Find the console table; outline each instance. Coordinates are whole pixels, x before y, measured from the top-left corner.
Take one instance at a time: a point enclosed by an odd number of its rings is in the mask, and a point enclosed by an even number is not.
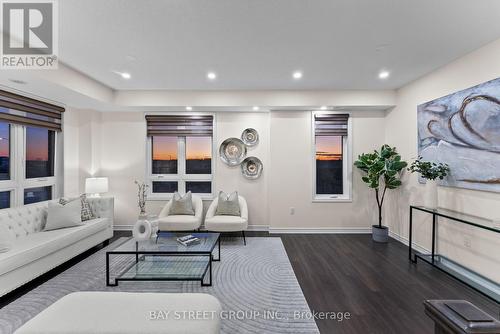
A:
[[[422,206],[414,206],[410,206],[409,223],[409,260],[416,264],[418,258],[457,279],[496,302],[500,304],[500,285],[447,258],[436,253],[436,230],[439,216],[455,223],[468,225],[495,233],[500,233],[500,227],[491,220],[461,213],[443,208],[433,209]],[[412,249],[413,219],[413,215],[414,211],[419,211],[432,216],[432,239],[431,254],[420,253]]]

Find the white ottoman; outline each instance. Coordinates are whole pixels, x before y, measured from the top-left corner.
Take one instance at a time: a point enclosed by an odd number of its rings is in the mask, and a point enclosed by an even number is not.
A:
[[[214,297],[208,294],[182,293],[137,293],[115,292],[77,292],[65,296],[40,313],[17,330],[15,334],[66,334],[71,333],[128,334],[136,333],[161,334],[186,334],[191,333],[195,334],[220,333],[220,316],[221,306],[219,301]]]

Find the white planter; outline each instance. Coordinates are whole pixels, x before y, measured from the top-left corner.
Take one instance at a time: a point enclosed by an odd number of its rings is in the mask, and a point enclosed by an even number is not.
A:
[[[437,209],[438,205],[438,184],[437,180],[426,180],[425,191],[424,206],[425,206],[431,209]]]

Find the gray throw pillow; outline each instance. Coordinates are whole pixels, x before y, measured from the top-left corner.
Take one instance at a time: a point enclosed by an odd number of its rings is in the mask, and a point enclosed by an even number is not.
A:
[[[56,202],[48,201],[48,210],[47,221],[45,226],[44,231],[48,231],[58,229],[78,226],[82,225],[81,214],[81,204],[80,200],[74,200],[63,204]]]
[[[79,198],[81,203],[81,218],[82,222],[94,219],[96,218],[93,212],[89,202],[86,196],[86,194],[82,194]],[[67,199],[62,197],[59,201],[59,203],[64,205],[71,201],[78,199],[76,198]]]
[[[236,191],[228,195],[222,191],[220,191],[218,197],[218,203],[215,215],[241,216],[240,208],[239,203],[238,194]]]
[[[169,215],[190,215],[194,216],[195,214],[192,202],[192,196],[191,191],[190,191],[183,196],[182,196],[177,192],[174,193],[172,200],[171,206],[169,211]]]

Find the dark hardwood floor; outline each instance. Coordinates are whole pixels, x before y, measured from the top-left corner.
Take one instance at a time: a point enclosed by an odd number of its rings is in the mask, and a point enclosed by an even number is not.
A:
[[[407,247],[394,240],[385,245],[372,242],[370,235],[341,235],[337,234],[309,235],[286,234],[280,235],[298,280],[311,310],[321,312],[349,312],[351,316],[349,320],[338,321],[317,319],[316,322],[322,334],[339,333],[379,333],[418,334],[433,333],[433,322],[425,315],[422,302],[427,299],[467,299],[495,317],[499,317],[500,305],[494,303],[458,281],[422,262],[415,266],[409,263],[407,257]],[[87,257],[101,248],[101,245],[71,260],[1,299],[0,308],[7,304]],[[268,232],[248,232],[246,236],[269,236]],[[116,232],[111,242],[120,237],[130,235],[130,232]]]
[[[415,334],[433,333],[433,322],[425,315],[422,302],[427,299],[467,299],[498,319],[500,306],[442,272],[423,262],[413,265],[408,262],[408,247],[394,240],[385,245],[372,242],[370,235],[284,235],[282,239],[296,275],[311,309],[317,311],[349,312],[352,316],[350,320],[340,322],[329,320],[316,320],[321,333],[396,333]]]

